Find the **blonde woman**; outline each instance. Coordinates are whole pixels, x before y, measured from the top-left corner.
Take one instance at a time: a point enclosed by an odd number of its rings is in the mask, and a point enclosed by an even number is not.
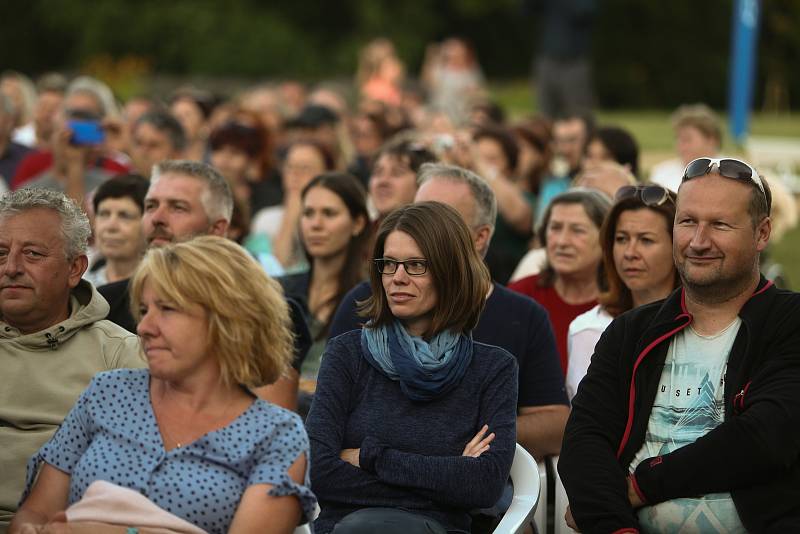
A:
[[[79,500],[91,483],[101,480],[136,491],[167,512],[208,532],[288,532],[310,517],[316,500],[307,487],[308,439],[297,415],[255,397],[249,389],[273,382],[291,365],[292,343],[287,306],[277,285],[241,247],[221,237],[203,236],[187,242],[149,250],[131,282],[131,302],[149,369],[99,373],[81,397],[55,436],[30,460],[25,498],[10,531],[17,532],[63,518],[62,510]]]

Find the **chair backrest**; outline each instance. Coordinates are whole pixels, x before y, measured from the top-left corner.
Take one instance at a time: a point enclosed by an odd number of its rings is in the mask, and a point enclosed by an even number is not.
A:
[[[538,473],[540,478],[540,485],[541,489],[536,509],[534,515],[533,520],[535,527],[534,533],[543,534],[548,532],[547,528],[550,512],[549,500],[548,465],[551,457],[547,457],[537,462]]]
[[[536,461],[521,445],[517,444],[510,474],[514,489],[511,505],[494,531],[494,534],[515,534],[522,533],[534,514],[538,504],[541,487],[538,467]]]

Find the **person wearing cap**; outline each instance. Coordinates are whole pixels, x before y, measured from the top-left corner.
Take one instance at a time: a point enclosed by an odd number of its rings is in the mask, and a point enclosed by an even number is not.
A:
[[[751,165],[737,160],[702,157],[687,164],[678,192],[673,232],[673,257],[683,285],[664,300],[639,307],[614,319],[597,344],[587,373],[574,398],[558,466],[570,503],[567,521],[584,532],[797,532],[800,525],[800,356],[800,294],[778,289],[759,273],[759,256],[769,243],[772,224],[770,217],[771,192]]]

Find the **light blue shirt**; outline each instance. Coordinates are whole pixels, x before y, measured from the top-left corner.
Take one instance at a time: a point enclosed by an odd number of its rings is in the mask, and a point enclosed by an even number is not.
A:
[[[552,199],[558,195],[567,191],[570,187],[572,180],[570,177],[566,176],[559,177],[555,176],[548,176],[541,183],[535,212],[536,220],[536,227],[540,223],[545,212]]]
[[[316,499],[308,488],[308,469],[304,486],[295,483],[288,474],[288,469],[301,454],[309,455],[309,443],[302,422],[296,414],[259,399],[229,425],[206,434],[192,443],[169,451],[165,450],[150,401],[149,390],[150,376],[148,370],[125,370],[98,373],[83,393],[58,431],[28,463],[27,496],[42,460],[70,475],[69,505],[80,500],[87,487],[96,480],[103,480],[138,491],[161,508],[194,524],[210,533],[227,533],[245,488],[255,484],[271,484],[270,496],[296,495],[300,501],[306,520],[312,518]]]

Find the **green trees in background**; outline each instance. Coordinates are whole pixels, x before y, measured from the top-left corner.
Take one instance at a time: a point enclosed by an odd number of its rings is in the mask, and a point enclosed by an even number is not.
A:
[[[0,66],[36,75],[49,70],[98,70],[112,76],[163,74],[238,77],[257,79],[294,77],[306,80],[350,77],[355,71],[358,49],[371,38],[385,35],[394,41],[412,76],[418,71],[427,43],[455,33],[473,42],[487,76],[493,79],[528,77],[536,43],[537,20],[521,0],[340,0],[336,2],[292,0],[170,0],[27,0],[0,3]],[[717,107],[725,107],[732,0],[677,0],[669,2],[644,2],[640,0],[598,0],[594,39],[596,89],[602,107],[671,107],[686,101],[705,101]],[[756,103],[778,108],[800,107],[800,69],[796,68],[800,52],[800,3],[793,0],[763,0]]]

